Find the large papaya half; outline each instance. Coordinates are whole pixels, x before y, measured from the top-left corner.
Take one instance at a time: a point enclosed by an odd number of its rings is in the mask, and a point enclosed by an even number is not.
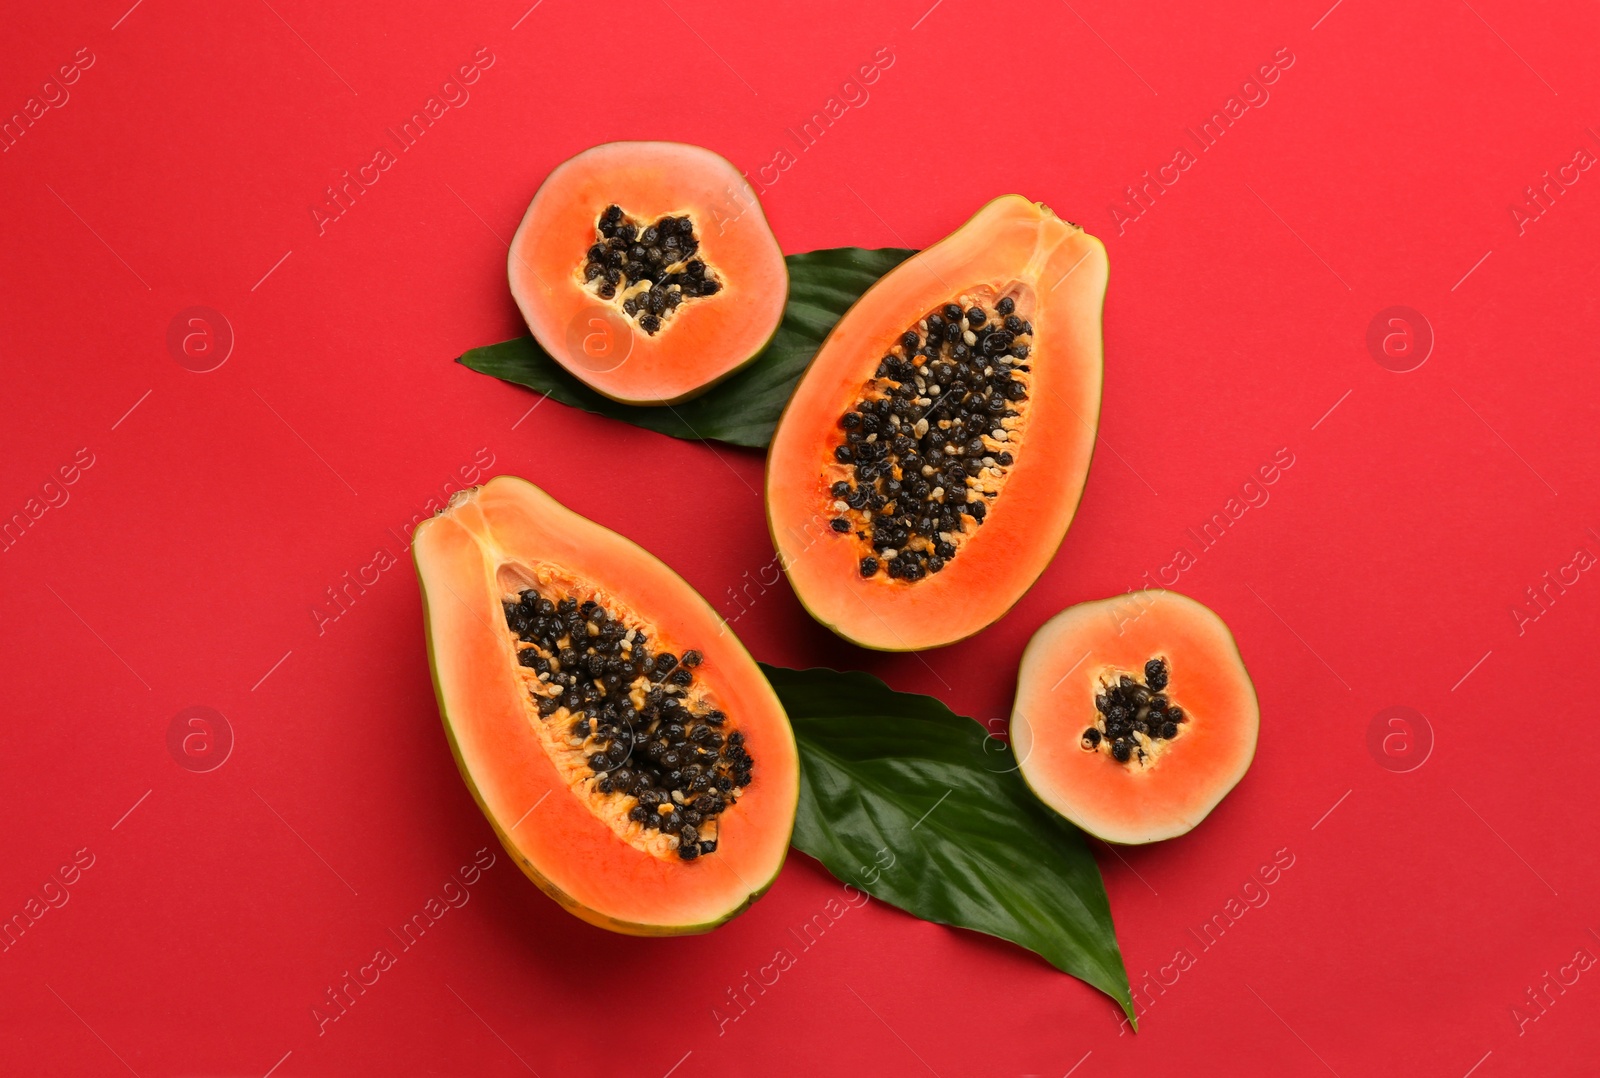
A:
[[[870,288],[836,325],[801,380],[778,424],[769,453],[766,486],[769,526],[783,566],[803,606],[841,636],[865,647],[898,652],[940,646],[971,636],[1001,617],[1037,579],[1061,544],[1081,496],[1095,443],[1102,383],[1101,308],[1109,270],[1102,243],[1041,205],[1010,194],[988,204],[956,232],[901,264]]]
[[[587,149],[558,166],[538,189],[510,245],[508,268],[511,291],[536,341],[569,372],[603,395],[628,404],[669,404],[693,397],[745,366],[767,345],[781,321],[789,289],[786,263],[750,184],[730,162],[707,148],[671,142],[611,142]]]
[[[1039,797],[1080,828],[1107,841],[1126,844],[1150,842],[1183,834],[1198,824],[1241,779],[1253,758],[1259,729],[1258,699],[1233,637],[1221,618],[1199,602],[1172,591],[1150,590],[1072,606],[1046,623],[1031,640],[1022,659],[1010,734],[1022,775]]]
[[[413,551],[422,589],[433,679],[444,726],[462,776],[508,852],[535,884],[575,915],[602,928],[635,935],[670,935],[707,931],[742,911],[770,885],[783,863],[797,810],[798,756],[789,720],[766,678],[723,620],[681,577],[633,542],[569,510],[524,479],[502,476],[456,494],[445,509],[416,529]]]

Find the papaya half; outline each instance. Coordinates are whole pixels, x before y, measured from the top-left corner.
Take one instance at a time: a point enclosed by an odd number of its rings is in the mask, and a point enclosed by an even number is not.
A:
[[[569,372],[604,396],[628,404],[671,404],[696,396],[751,362],[769,342],[782,318],[788,291],[787,266],[751,185],[729,161],[708,149],[678,142],[609,142],[581,152],[558,166],[537,190],[509,247],[508,270],[512,294],[537,343]]]
[[[566,508],[525,479],[502,476],[456,494],[445,509],[416,528],[413,550],[423,595],[428,649],[441,717],[461,774],[509,854],[536,884],[570,912],[599,927],[633,935],[670,935],[707,931],[742,911],[772,883],[785,859],[798,799],[798,755],[786,713],[762,672],[723,620],[683,579],[640,546]]]
[[[871,287],[834,327],[798,385],[774,432],[765,476],[769,526],[781,562],[802,605],[836,633],[864,647],[900,652],[942,646],[971,636],[1004,615],[1042,573],[1062,541],[1081,497],[1095,444],[1102,384],[1101,311],[1109,267],[1100,241],[1018,194],[990,202],[957,231],[896,267]]]
[[[1010,736],[1023,778],[1041,799],[1081,829],[1111,843],[1146,843],[1180,835],[1194,828],[1242,778],[1253,758],[1260,724],[1257,696],[1232,634],[1219,616],[1197,601],[1173,591],[1149,590],[1072,606],[1046,623],[1032,638],[1022,658]]]

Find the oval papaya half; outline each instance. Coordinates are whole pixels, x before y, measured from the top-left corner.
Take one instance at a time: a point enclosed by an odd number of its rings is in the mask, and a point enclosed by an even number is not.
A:
[[[1111,843],[1148,843],[1182,834],[1197,825],[1241,779],[1254,756],[1259,727],[1258,699],[1234,639],[1220,617],[1199,602],[1173,591],[1149,590],[1072,606],[1046,623],[1032,638],[1022,658],[1010,734],[1022,775],[1037,795],[1078,827]]]
[[[534,338],[568,371],[602,395],[629,404],[669,404],[693,397],[745,366],[767,345],[782,319],[788,291],[787,266],[751,185],[730,162],[707,148],[671,142],[611,142],[583,151],[554,169],[535,194],[510,245],[508,268],[511,291]]]
[[[454,496],[446,508],[416,529],[413,550],[423,594],[429,655],[441,717],[461,774],[506,849],[529,877],[561,905],[590,924],[633,935],[668,935],[707,931],[740,912],[768,887],[783,864],[796,814],[799,758],[786,714],[764,675],[722,619],[681,577],[635,543],[578,515],[523,479],[502,475]]]
[[[838,634],[867,648],[897,651],[943,646],[970,636],[1003,616],[1042,573],[1062,541],[1081,497],[1095,442],[1102,383],[1101,309],[1109,267],[1100,241],[1018,194],[990,202],[956,232],[902,263],[870,288],[831,331],[781,416],[771,445],[766,480],[769,525],[780,559],[803,606]]]

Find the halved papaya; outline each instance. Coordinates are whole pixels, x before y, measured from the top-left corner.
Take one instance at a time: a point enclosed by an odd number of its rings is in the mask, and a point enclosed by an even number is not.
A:
[[[706,932],[743,910],[769,886],[783,863],[794,823],[798,794],[798,750],[786,714],[766,678],[722,619],[681,577],[633,542],[574,513],[522,478],[503,476],[456,494],[445,509],[416,528],[414,554],[422,588],[433,679],[446,732],[463,778],[506,849],[529,877],[561,905],[591,924],[636,936]]]
[[[536,341],[567,370],[602,395],[629,404],[669,404],[693,397],[745,366],[767,345],[781,321],[788,293],[787,266],[752,187],[733,164],[707,148],[670,142],[611,142],[583,151],[558,166],[538,189],[510,245],[508,266],[511,291]]]
[[[803,606],[837,633],[864,647],[902,652],[946,645],[977,633],[1007,612],[1045,568],[1065,536],[1084,487],[1096,436],[1102,381],[1101,309],[1109,269],[1100,241],[1020,195],[1007,195],[988,204],[956,232],[906,261],[873,285],[835,326],[802,379],[780,419],[769,452],[766,486],[769,526],[782,563]]]
[[[1033,636],[1022,658],[1009,735],[1024,779],[1040,798],[1080,828],[1111,843],[1146,843],[1180,835],[1194,828],[1241,779],[1253,758],[1259,727],[1258,699],[1233,637],[1221,618],[1199,602],[1173,591],[1149,590],[1073,606],[1054,617]]]

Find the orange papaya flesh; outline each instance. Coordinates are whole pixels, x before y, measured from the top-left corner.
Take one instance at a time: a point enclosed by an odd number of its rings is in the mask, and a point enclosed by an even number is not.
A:
[[[788,293],[787,266],[752,187],[732,164],[709,149],[672,142],[612,142],[593,147],[560,164],[539,187],[511,243],[507,264],[511,291],[534,338],[559,364],[599,393],[622,403],[653,405],[676,403],[700,394],[752,361],[771,339],[781,320]]]
[[[1254,688],[1229,628],[1207,607],[1174,591],[1150,590],[1070,607],[1046,623],[1031,640],[1022,659],[1010,735],[1023,777],[1039,797],[1078,827],[1107,841],[1125,844],[1147,843],[1184,834],[1201,822],[1242,778],[1253,758],[1259,731],[1259,706]]]
[[[769,525],[780,559],[803,606],[841,636],[865,647],[898,652],[943,646],[973,635],[1006,613],[1039,576],[1063,540],[1085,485],[1096,436],[1102,380],[1101,310],[1108,270],[1103,244],[1041,205],[1012,194],[989,203],[956,232],[901,264],[870,288],[832,330],[783,412],[769,451],[766,484]]]
[[[417,528],[413,551],[423,591],[430,661],[444,726],[462,776],[508,852],[530,878],[570,912],[597,926],[638,936],[704,932],[742,911],[769,886],[784,862],[798,798],[798,755],[787,717],[764,675],[717,613],[683,579],[633,542],[567,509],[525,480],[503,475],[456,495],[443,511]]]

